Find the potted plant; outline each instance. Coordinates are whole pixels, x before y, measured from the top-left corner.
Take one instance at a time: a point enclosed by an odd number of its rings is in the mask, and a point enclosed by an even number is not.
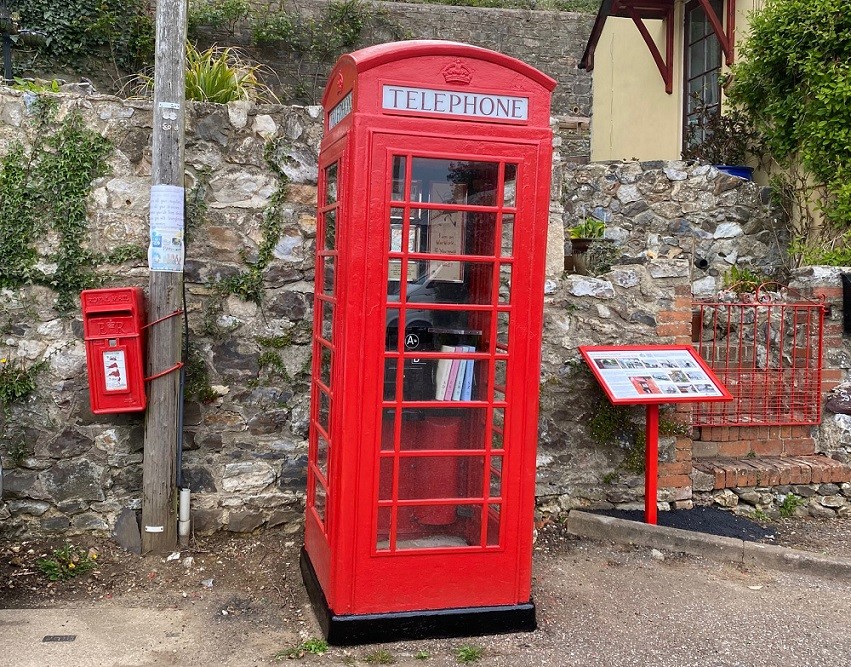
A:
[[[581,274],[588,275],[588,251],[592,244],[603,239],[605,228],[605,222],[589,216],[579,223],[569,228],[569,233],[571,245],[571,255],[566,257],[566,270]],[[569,257],[572,261],[572,265],[567,261]]]
[[[686,160],[694,160],[712,165],[721,171],[750,181],[754,169],[746,164],[749,157],[759,157],[761,151],[758,132],[753,128],[746,113],[736,107],[722,114],[717,106],[712,108],[700,107],[686,129],[685,147],[681,157]]]

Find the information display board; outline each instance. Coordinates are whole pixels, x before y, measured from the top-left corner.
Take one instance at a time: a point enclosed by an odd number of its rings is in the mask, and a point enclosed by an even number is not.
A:
[[[657,520],[657,493],[659,404],[712,401],[729,401],[734,398],[692,346],[685,345],[653,346],[580,346],[579,351],[613,404],[646,404],[645,497],[645,523],[655,524]]]
[[[721,401],[732,400],[732,396],[692,346],[678,346],[581,346],[579,350],[606,393],[611,402],[617,404],[669,403],[676,402]]]

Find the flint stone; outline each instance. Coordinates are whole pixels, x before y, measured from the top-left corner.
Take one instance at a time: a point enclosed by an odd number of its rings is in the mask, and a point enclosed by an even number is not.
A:
[[[608,281],[595,278],[574,276],[568,276],[568,285],[569,293],[575,296],[590,296],[595,298],[608,299],[612,299],[616,296],[612,284]]]
[[[640,200],[642,196],[636,185],[630,184],[623,184],[617,189],[616,196],[619,201],[623,203],[628,203]]]
[[[193,493],[202,492],[215,493],[217,490],[212,473],[206,468],[202,466],[184,466],[182,473],[183,482]]]
[[[300,521],[302,520],[302,512],[294,510],[277,510],[272,512],[267,522],[267,527],[271,528],[286,524],[298,526]]]
[[[719,506],[732,508],[738,506],[738,497],[735,493],[728,489],[725,489],[714,494],[713,495],[713,502]]]
[[[832,518],[836,516],[836,512],[834,510],[822,505],[817,498],[811,498],[806,509],[807,509],[810,516],[817,518]]]
[[[669,180],[674,181],[680,181],[687,180],[688,174],[686,171],[669,166],[664,168],[663,171]]]
[[[3,495],[7,498],[27,498],[30,491],[36,483],[38,473],[19,469],[10,469],[3,472]]]
[[[708,492],[714,490],[714,477],[713,475],[694,469],[691,474],[693,490],[699,492]]]
[[[736,223],[721,223],[716,229],[713,236],[716,239],[734,238],[742,236],[744,233],[742,227]]]
[[[223,146],[227,146],[228,142],[228,133],[227,129],[228,121],[223,110],[217,110],[197,122],[195,129],[195,135],[202,140],[215,142]]]
[[[227,530],[231,532],[244,533],[250,533],[262,526],[265,520],[261,513],[252,511],[240,511],[238,512],[232,512],[229,514]]]
[[[750,505],[759,505],[763,496],[752,489],[742,489],[736,491],[737,494],[740,500]]]
[[[83,460],[58,461],[52,468],[39,473],[38,480],[49,499],[59,502],[76,498],[92,501],[101,501],[105,499],[103,491],[104,469],[89,461]]]
[[[70,526],[70,519],[66,516],[53,516],[42,520],[40,525],[43,532],[63,533],[67,531]]]
[[[42,516],[51,507],[49,503],[31,500],[21,500],[17,501],[7,501],[6,506],[13,515],[29,514],[35,516]]]
[[[658,279],[661,278],[686,277],[689,275],[689,262],[685,260],[660,260],[652,260],[648,266],[648,271],[651,277]]]
[[[847,497],[851,496],[851,483],[842,483],[841,488],[841,493],[846,497]]]
[[[89,513],[87,514],[81,514],[73,517],[72,524],[74,528],[82,530],[91,531],[96,530],[103,531],[108,530],[109,527],[106,521],[100,515]]]
[[[833,496],[840,493],[840,488],[838,485],[831,483],[827,483],[819,486],[818,489],[818,494],[824,496]]]
[[[837,392],[836,395],[830,397],[825,404],[826,409],[837,415],[851,415],[851,393],[845,392]]]
[[[197,509],[192,511],[192,519],[193,531],[197,534],[206,535],[217,531],[224,525],[223,512],[221,509]]]
[[[72,499],[57,503],[57,509],[65,514],[71,515],[76,514],[90,507],[90,503],[84,501],[80,499]]]
[[[608,274],[613,282],[620,287],[625,288],[631,288],[640,284],[640,277],[636,271],[623,269],[614,269]]]
[[[305,487],[307,482],[307,454],[300,454],[302,455],[287,456],[282,464],[280,474],[279,486],[282,490],[293,489],[300,489]]]
[[[92,440],[86,437],[72,428],[66,428],[50,442],[38,447],[37,452],[39,456],[44,456],[56,459],[66,459],[78,456],[91,450],[94,444]]]
[[[793,492],[797,495],[803,498],[810,498],[816,495],[817,493],[815,489],[808,485],[797,485],[793,487]],[[827,493],[822,495],[828,495]]]
[[[262,462],[239,462],[225,465],[222,483],[222,491],[229,492],[258,491],[275,481],[276,475],[274,470],[269,464]]]
[[[135,511],[125,507],[118,516],[113,532],[113,537],[118,544],[127,551],[141,556],[142,549],[140,528]]]
[[[249,420],[248,425],[249,432],[254,435],[261,435],[274,433],[283,430],[287,422],[288,416],[288,410],[276,410],[264,411],[259,413]]]
[[[706,296],[715,295],[717,288],[717,282],[715,276],[705,276],[705,277],[697,280],[692,283],[692,291],[694,296]]]
[[[227,103],[227,111],[230,124],[237,129],[242,129],[247,126],[248,116],[248,111],[251,104],[249,101],[243,100],[238,100]]]
[[[846,504],[846,500],[842,495],[838,493],[834,495],[820,497],[819,500],[820,504],[825,507],[837,508],[842,506]]]

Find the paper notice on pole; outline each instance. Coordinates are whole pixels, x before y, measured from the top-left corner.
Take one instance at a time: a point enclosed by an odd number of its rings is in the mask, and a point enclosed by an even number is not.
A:
[[[184,188],[171,185],[153,185],[151,189],[150,204],[150,236],[148,254],[148,263],[150,271],[175,272],[182,272],[184,267]]]

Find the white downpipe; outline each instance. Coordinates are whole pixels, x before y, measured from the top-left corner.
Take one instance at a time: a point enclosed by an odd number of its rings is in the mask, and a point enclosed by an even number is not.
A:
[[[190,530],[190,488],[181,488],[179,496],[179,511],[178,534],[181,545],[185,546],[188,541]]]

